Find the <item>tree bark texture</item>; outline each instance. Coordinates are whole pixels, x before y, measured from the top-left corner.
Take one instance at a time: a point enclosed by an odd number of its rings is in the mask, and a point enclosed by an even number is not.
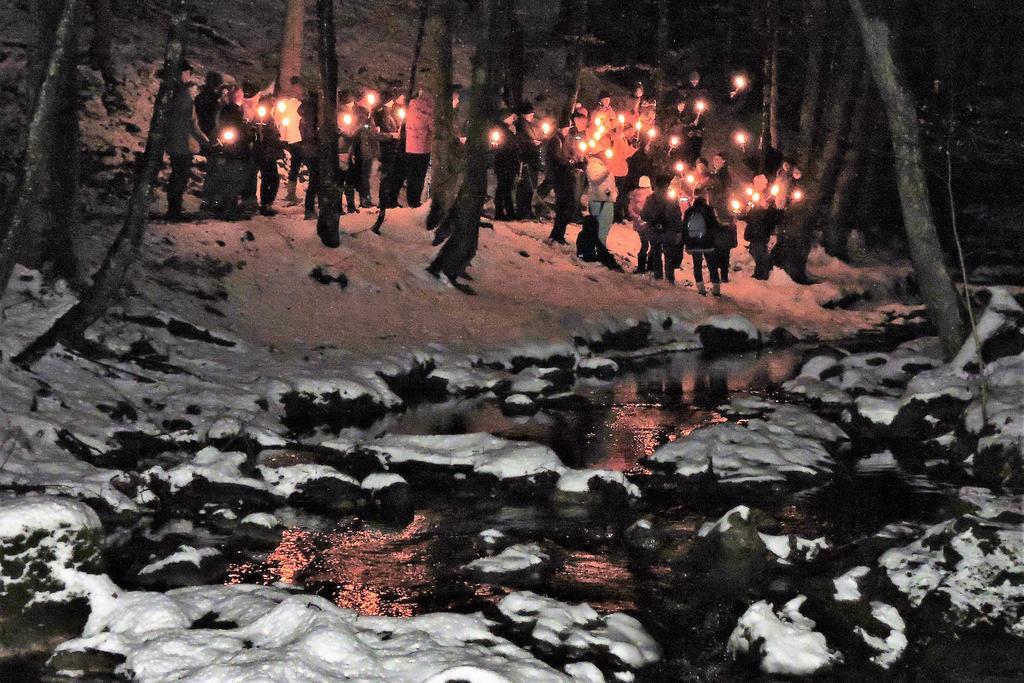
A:
[[[799,128],[796,158],[797,165],[802,169],[806,168],[811,158],[816,137],[818,114],[820,103],[826,28],[827,0],[808,0],[805,18],[807,30],[808,48],[804,77],[804,88],[799,116]]]
[[[419,65],[426,28],[427,20],[430,13],[431,5],[431,0],[418,0],[418,7],[417,30],[414,46],[414,50],[408,86],[406,93],[406,102],[411,101],[415,95]]]
[[[113,81],[112,57],[112,48],[114,16],[112,6],[112,0],[90,0],[92,19],[92,33],[90,38],[89,57],[89,62],[92,67],[100,72],[107,84]]]
[[[451,235],[443,245],[428,270],[436,275],[443,273],[452,283],[466,271],[476,253],[479,235],[479,221],[486,195],[487,185],[487,173],[491,156],[489,144],[488,131],[494,116],[499,89],[498,75],[501,71],[505,51],[502,39],[503,29],[502,20],[512,9],[512,0],[487,0],[488,29],[478,42],[473,61],[472,90],[470,106],[466,169],[454,208],[447,217],[451,222]]]
[[[69,177],[75,179],[77,142],[77,110],[72,109],[73,124],[67,120],[69,100],[77,103],[77,93],[69,97],[68,88],[73,87],[76,53],[76,29],[79,6],[78,0],[65,0],[53,32],[39,36],[45,43],[36,46],[36,61],[46,51],[47,60],[45,69],[39,70],[33,65],[30,71],[30,79],[40,74],[39,87],[30,82],[33,93],[33,112],[26,138],[26,149],[24,165],[16,190],[10,219],[0,237],[0,296],[5,290],[16,262],[31,266],[38,265],[46,257],[46,245],[56,248],[57,273],[79,280],[78,267],[70,237],[70,215],[58,215],[62,209],[72,213],[66,196],[57,196],[61,190],[75,194],[65,186]],[[75,147],[69,150],[56,146],[72,133]],[[71,165],[72,174],[66,168],[57,168],[62,164]],[[51,46],[49,52],[43,49],[44,44]]]
[[[769,145],[775,150],[781,149],[778,118],[779,86],[779,0],[772,0],[770,9],[771,15],[771,77],[769,109]]]
[[[850,108],[855,88],[861,73],[861,49],[859,44],[852,39],[847,41],[842,61],[832,88],[828,110],[823,120],[823,130],[827,132],[827,137],[820,153],[808,169],[804,169],[812,181],[806,185],[806,198],[802,204],[789,211],[781,228],[774,258],[777,264],[784,268],[794,281],[804,283],[809,281],[806,271],[806,263],[814,238],[814,233],[823,219],[829,207],[843,152],[843,145],[851,116]]]
[[[305,0],[287,0],[286,12],[283,27],[277,83],[279,92],[291,93],[292,78],[301,77],[304,37],[305,7]]]
[[[14,362],[24,365],[32,365],[58,342],[74,344],[80,341],[84,333],[105,311],[120,291],[130,267],[137,259],[146,227],[151,200],[153,186],[162,163],[168,115],[183,61],[188,21],[188,0],[174,0],[171,10],[169,36],[166,48],[161,81],[154,105],[145,151],[137,170],[124,224],[94,278],[92,284],[77,303],[57,320],[50,329],[15,357]],[[44,84],[40,99],[41,104],[45,101],[48,86]]]
[[[584,40],[587,30],[587,21],[588,13],[586,0],[570,0],[571,12],[571,22],[569,26],[570,33],[566,36],[567,46],[566,62],[567,80],[567,99],[559,125],[563,125],[571,121],[571,115],[578,101],[584,60]]]
[[[320,83],[318,117],[318,165],[320,177],[318,201],[317,233],[324,245],[333,248],[340,246],[340,223],[342,203],[342,192],[338,180],[339,147],[338,143],[337,110],[338,66],[334,17],[334,0],[317,0],[318,52]]]
[[[861,0],[848,0],[858,23],[869,65],[888,118],[904,220],[913,265],[929,315],[936,328],[946,355],[951,358],[958,350],[966,337],[966,327],[956,290],[948,272],[932,215],[921,147],[916,104],[894,59],[894,47],[887,22],[881,17],[868,17]]]
[[[841,169],[835,183],[827,218],[824,222],[822,240],[826,252],[833,256],[844,260],[848,259],[847,242],[858,197],[863,195],[861,191],[862,181],[861,175],[867,150],[868,140],[868,119],[874,103],[870,71],[864,66],[858,91],[858,97],[851,120],[847,148],[842,160]]]
[[[76,286],[82,285],[82,274],[71,236],[72,228],[77,218],[79,159],[79,141],[77,63],[78,32],[82,17],[81,2],[75,2],[72,10],[74,19],[63,36],[57,34],[67,4],[67,0],[39,0],[35,3],[36,33],[34,46],[30,53],[29,86],[31,101],[36,102],[58,41],[66,40],[68,46],[63,67],[54,75],[57,79],[58,109],[41,148],[45,179],[34,191],[32,213],[27,217],[31,237],[22,243],[16,259],[26,266],[37,268],[51,265],[53,277],[63,277]]]
[[[428,38],[435,56],[435,63],[433,72],[435,100],[434,109],[434,135],[431,158],[431,203],[427,218],[427,229],[434,229],[451,208],[458,190],[461,150],[456,137],[456,115],[450,95],[453,78],[452,33],[455,16],[455,0],[435,0],[434,9],[428,22]]]

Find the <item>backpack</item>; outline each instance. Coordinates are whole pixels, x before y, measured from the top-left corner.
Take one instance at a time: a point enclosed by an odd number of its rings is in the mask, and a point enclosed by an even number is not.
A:
[[[702,242],[709,231],[707,221],[703,212],[699,211],[693,211],[686,225],[687,236],[691,242]]]

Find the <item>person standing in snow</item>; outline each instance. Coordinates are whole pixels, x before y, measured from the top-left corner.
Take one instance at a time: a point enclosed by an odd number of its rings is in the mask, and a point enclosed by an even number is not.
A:
[[[707,292],[704,284],[703,273],[703,262],[707,262],[712,288],[712,294],[716,297],[721,295],[718,269],[715,262],[715,236],[718,230],[718,222],[713,209],[708,203],[705,195],[699,194],[683,217],[684,235],[686,249],[690,252],[693,262],[693,273],[698,292],[702,296],[706,296]]]
[[[302,138],[300,124],[299,107],[301,106],[304,93],[300,77],[292,77],[289,89],[275,104],[273,110],[273,116],[289,158],[287,194],[285,200],[287,204],[295,205],[299,203],[297,192],[301,166],[306,163],[302,155]]]
[[[171,171],[167,186],[167,211],[164,219],[171,221],[180,221],[183,217],[183,198],[192,172],[194,155],[209,144],[209,139],[202,131],[195,112],[192,94],[191,69],[185,62],[175,88],[167,124],[166,143],[166,151],[170,161]]]
[[[725,158],[722,153],[717,153],[712,160],[712,168],[708,186],[708,190],[711,204],[719,218],[720,228],[715,237],[715,259],[711,267],[718,269],[720,283],[729,283],[730,257],[731,250],[738,245],[734,212],[730,206],[731,176]]]
[[[522,165],[515,194],[516,202],[516,217],[520,220],[531,220],[535,218],[533,207],[533,198],[541,168],[540,142],[536,128],[535,113],[534,108],[530,102],[525,101],[519,105],[514,125],[516,134],[515,138],[519,147],[519,154]]]
[[[598,239],[601,245],[606,247],[608,238],[613,224],[615,203],[617,198],[617,189],[614,177],[608,163],[614,156],[614,151],[610,145],[597,146],[596,152],[590,154],[587,160],[586,171],[589,188],[589,194],[588,207],[590,215],[595,217],[598,222]]]
[[[770,239],[781,222],[784,213],[767,202],[763,201],[750,208],[740,219],[747,221],[743,237],[748,243],[748,249],[755,262],[753,277],[758,280],[768,280],[772,266],[768,245]]]
[[[402,183],[400,138],[405,115],[404,96],[393,91],[382,94],[383,105],[374,112],[374,122],[376,126],[380,160],[378,198],[381,209],[393,208],[397,206],[398,193]]]
[[[357,105],[354,96],[350,91],[343,90],[338,98],[341,105],[338,112],[339,149],[338,179],[347,207],[347,213],[359,213],[356,204],[356,191],[362,176],[363,150],[361,135],[367,116],[366,110]]]
[[[660,175],[655,182],[655,190],[647,199],[641,213],[641,218],[647,226],[651,247],[647,268],[652,272],[655,279],[660,279],[664,276],[671,283],[675,282],[674,272],[678,264],[676,260],[682,235],[682,217],[678,200],[670,194],[671,175]]]
[[[639,180],[638,187],[631,192],[629,197],[628,212],[629,217],[640,240],[640,246],[637,258],[637,267],[633,273],[640,274],[648,271],[648,261],[650,257],[651,246],[648,225],[643,219],[642,212],[647,200],[653,193],[650,178],[643,175]]]
[[[410,102],[405,121],[406,136],[403,163],[405,172],[407,205],[411,208],[420,207],[427,173],[429,167],[434,125],[433,100],[430,94],[424,91],[420,95]]]
[[[254,143],[253,147],[254,165],[250,173],[250,185],[246,191],[255,199],[257,176],[259,176],[259,213],[264,216],[272,216],[278,213],[273,207],[280,185],[280,173],[278,166],[284,147],[277,124],[271,112],[274,104],[268,97],[257,111],[251,123],[254,130]]]
[[[240,87],[233,86],[224,91],[223,103],[216,117],[215,141],[211,141],[211,154],[208,165],[208,171],[204,186],[204,206],[216,215],[232,220],[244,217],[238,205],[248,183],[252,161],[252,131],[246,120],[243,108],[245,97]]]
[[[491,143],[494,150],[494,169],[497,182],[494,199],[495,209],[494,216],[496,220],[510,221],[515,219],[516,215],[513,195],[516,179],[520,172],[521,164],[521,148],[514,125],[516,117],[514,113],[506,111],[500,122],[492,131]]]
[[[199,128],[207,138],[211,140],[215,138],[217,114],[221,106],[222,90],[224,78],[221,73],[214,71],[209,71],[205,79],[205,83],[195,98],[195,110]]]
[[[574,171],[577,164],[576,150],[571,137],[571,127],[566,122],[545,144],[546,181],[553,187],[555,195],[555,213],[554,224],[548,239],[560,244],[566,244],[565,233],[568,223],[573,219],[576,208],[575,182]]]

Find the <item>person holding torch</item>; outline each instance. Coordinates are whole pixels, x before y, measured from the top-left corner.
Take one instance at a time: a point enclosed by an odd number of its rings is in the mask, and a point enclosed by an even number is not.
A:
[[[515,219],[514,187],[522,164],[519,141],[516,136],[514,125],[517,116],[513,111],[505,110],[500,115],[500,121],[489,131],[489,141],[494,153],[494,169],[497,182],[494,200],[495,209],[494,216],[495,220],[510,221]]]
[[[565,232],[568,224],[574,217],[577,204],[576,200],[574,171],[580,163],[570,135],[571,128],[568,122],[563,122],[558,129],[546,142],[544,150],[547,182],[552,186],[555,194],[555,217],[549,239],[559,244],[566,245]]]

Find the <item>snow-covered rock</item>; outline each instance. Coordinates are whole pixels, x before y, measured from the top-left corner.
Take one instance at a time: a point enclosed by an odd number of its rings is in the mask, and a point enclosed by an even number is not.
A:
[[[609,358],[594,357],[580,360],[577,366],[577,373],[582,377],[590,377],[602,380],[611,380],[619,373],[619,367],[617,363]]]
[[[1024,638],[1024,534],[1022,530],[1024,497],[986,496],[976,489],[969,489],[967,501],[976,507],[976,513],[964,515],[930,527],[914,543],[889,550],[879,558],[878,563],[895,586],[904,593],[915,608],[925,608],[937,618],[962,629],[984,624]]]
[[[462,567],[477,580],[486,583],[520,585],[534,585],[550,570],[551,556],[535,543],[517,544],[505,548],[497,555],[476,559]]]
[[[613,498],[641,498],[641,492],[639,487],[629,481],[622,472],[606,470],[571,470],[563,473],[556,483],[556,488],[567,500],[587,500],[608,501]]]
[[[78,633],[84,625],[87,614],[88,585],[93,581],[102,582],[98,574],[102,564],[101,551],[103,532],[99,519],[91,508],[71,499],[45,495],[27,496],[2,495],[0,499],[0,634],[0,656],[7,657],[47,651],[60,641]]]
[[[364,617],[319,597],[254,586],[236,585],[173,590],[166,593],[124,593],[105,614],[91,619],[82,637],[62,644],[57,652],[100,652],[120,656],[117,673],[142,682],[189,679],[213,681],[286,680],[298,683],[316,683],[327,680],[357,680],[369,683],[421,683],[425,681],[534,681],[552,683],[565,681],[567,677],[489,630],[489,622],[478,615],[435,613],[408,618]],[[213,618],[226,628],[192,628],[201,617]]]
[[[528,591],[510,593],[498,605],[499,612],[514,624],[528,630],[533,640],[551,649],[564,651],[571,659],[587,659],[586,654],[594,651],[610,657],[628,670],[638,670],[661,659],[661,649],[636,619],[621,613],[613,613],[601,616],[587,603],[572,605]]]
[[[678,475],[686,477],[709,475],[721,483],[740,483],[785,481],[790,478],[823,479],[829,475],[834,464],[828,448],[845,441],[846,437],[842,430],[801,407],[777,403],[775,408],[763,418],[749,420],[746,424],[721,423],[704,426],[679,439],[659,447],[651,458],[653,462],[671,466]]]
[[[220,552],[213,548],[197,548],[187,545],[181,545],[172,553],[149,563],[139,569],[137,579],[140,585],[148,588],[161,587],[179,587],[217,582],[226,570],[226,560]]]
[[[749,319],[739,314],[722,314],[709,317],[696,326],[696,331],[706,352],[723,353],[742,351],[756,348],[761,345],[761,333]]]
[[[735,657],[750,657],[756,660],[761,671],[770,675],[784,675],[800,677],[817,675],[828,671],[843,661],[842,654],[829,648],[825,636],[813,630],[816,622],[800,614],[800,609],[807,597],[801,595],[786,603],[777,613],[767,601],[761,601],[754,604],[743,614],[729,638],[727,649]]]

